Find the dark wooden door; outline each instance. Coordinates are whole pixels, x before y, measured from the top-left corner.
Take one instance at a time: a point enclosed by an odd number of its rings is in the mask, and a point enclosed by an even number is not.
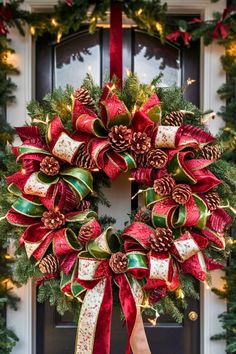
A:
[[[109,73],[109,30],[101,29],[91,36],[86,30],[79,33],[71,35],[58,44],[51,42],[49,37],[40,38],[36,44],[36,98],[40,100],[44,95],[55,87],[64,86],[68,83],[78,88],[87,71],[91,73],[97,83],[101,84]],[[136,72],[142,82],[149,83],[155,75],[163,72],[162,85],[168,86],[173,84],[182,85],[189,78],[197,80],[196,84],[191,86],[186,92],[187,98],[199,106],[199,43],[195,43],[191,48],[187,49],[180,46],[171,44],[161,45],[159,39],[138,30],[126,29],[124,33],[123,54],[124,76],[127,69]],[[182,324],[178,324],[171,319],[165,316],[159,318],[156,326],[152,326],[149,322],[145,323],[145,327],[152,354],[200,354],[200,315],[195,322],[189,320],[188,315],[191,310],[199,313],[199,301],[191,301],[187,310]],[[73,350],[76,331],[76,326],[72,320],[72,315],[68,314],[62,317],[58,315],[53,307],[47,304],[37,304],[37,354],[73,354]],[[119,308],[115,307],[113,313],[112,335],[111,342],[111,354],[121,354],[125,352],[126,336],[126,331],[121,322]],[[130,204],[130,208],[135,206]]]

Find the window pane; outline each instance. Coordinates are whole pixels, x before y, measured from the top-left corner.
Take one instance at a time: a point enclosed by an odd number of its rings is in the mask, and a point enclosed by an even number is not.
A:
[[[165,44],[165,46],[161,44],[158,38],[153,37],[141,32],[136,31],[135,33],[134,68],[134,72],[137,73],[142,83],[150,83],[153,78],[159,74],[163,73],[162,79],[161,86],[170,86],[174,84],[180,86],[181,82],[180,61],[180,50],[172,45]]]
[[[86,74],[86,73],[90,73],[93,77],[96,83],[100,84],[100,50],[99,33],[92,34],[85,34],[81,34],[77,36],[60,43],[55,48],[55,62],[54,83],[54,87],[64,87],[68,84],[76,88],[76,87],[80,86]]]

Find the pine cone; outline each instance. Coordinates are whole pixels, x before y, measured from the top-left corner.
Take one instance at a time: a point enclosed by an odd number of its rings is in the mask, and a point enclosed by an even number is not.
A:
[[[207,192],[209,193],[205,194],[205,198],[207,205],[209,209],[210,210],[212,211],[216,209],[220,206],[220,199],[219,195],[215,192]]]
[[[153,187],[155,192],[156,193],[161,196],[166,196],[171,194],[176,184],[176,183],[173,177],[169,176],[165,176],[155,180],[154,183]]]
[[[109,261],[109,265],[113,272],[118,274],[121,273],[125,273],[127,270],[128,264],[128,260],[127,255],[121,252],[117,252],[117,253],[112,254],[110,259]]]
[[[221,151],[219,147],[220,146],[214,145],[207,145],[200,149],[201,154],[204,159],[212,160],[216,160],[220,158],[221,156]]]
[[[192,192],[190,186],[186,184],[179,184],[175,186],[172,193],[172,197],[175,202],[179,204],[186,204],[189,200],[192,194]]]
[[[131,143],[132,133],[131,129],[129,129],[125,126],[121,125],[116,125],[112,127],[110,133],[109,131],[108,138],[110,143],[114,151],[118,152],[122,152],[128,150],[130,146]]]
[[[60,165],[58,161],[58,160],[51,156],[46,156],[40,163],[40,171],[49,176],[53,176],[58,174],[60,170]]]
[[[147,162],[148,166],[159,169],[164,167],[167,164],[168,160],[168,156],[163,150],[159,149],[152,149],[148,152],[147,157]]]
[[[146,209],[142,209],[142,207],[136,214],[134,220],[135,222],[139,222],[148,223],[151,219],[151,214],[150,210]]]
[[[56,256],[52,254],[49,254],[43,258],[40,262],[39,265],[39,269],[41,273],[46,274],[52,274],[57,272],[59,267],[57,258],[56,257]]]
[[[146,133],[138,132],[134,132],[131,142],[131,149],[137,154],[142,154],[146,153],[150,150],[151,146],[151,138],[147,136],[147,134]]]
[[[60,211],[51,210],[43,213],[43,217],[41,219],[42,222],[46,228],[53,230],[61,228],[65,223],[66,222],[65,217]]]
[[[164,121],[164,125],[169,126],[179,126],[183,125],[185,114],[183,112],[179,111],[173,111],[166,116]]]
[[[137,154],[133,152],[133,154],[132,155],[135,161],[138,168],[141,167],[147,167],[147,158],[146,154]]]
[[[73,96],[80,101],[80,103],[84,104],[87,107],[93,110],[96,108],[95,102],[88,91],[85,88],[81,87],[80,86],[73,94]]]
[[[83,225],[82,226],[80,229],[78,236],[78,240],[83,244],[87,243],[89,241],[93,234],[93,227],[90,225],[85,225],[87,224]]]
[[[80,211],[84,211],[88,209],[90,209],[91,205],[91,202],[86,200],[82,200],[77,206],[77,209]]]
[[[173,234],[171,229],[169,229],[158,227],[160,228],[156,228],[154,233],[150,235],[149,242],[150,240],[150,246],[153,251],[158,252],[165,252],[169,251],[172,246],[173,242]]]
[[[87,150],[86,146],[84,144],[79,150],[76,159],[75,164],[79,167],[87,169],[92,169],[96,166],[94,161],[91,156]]]

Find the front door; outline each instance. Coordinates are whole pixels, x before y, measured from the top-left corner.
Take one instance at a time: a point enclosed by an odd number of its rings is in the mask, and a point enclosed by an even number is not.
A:
[[[58,44],[50,42],[50,38],[46,36],[38,40],[36,44],[36,98],[40,100],[47,93],[55,87],[64,87],[69,84],[77,88],[81,83],[87,72],[91,74],[99,85],[109,76],[109,31],[105,29],[99,29],[92,35],[85,30],[67,37]],[[167,86],[175,84],[179,86],[184,84],[188,78],[197,80],[196,84],[189,87],[186,93],[187,97],[195,104],[199,105],[199,43],[195,43],[189,50],[177,45],[170,44],[162,45],[157,37],[150,36],[143,32],[135,29],[125,29],[123,35],[123,71],[124,77],[128,71],[135,71],[142,82],[148,83],[162,71],[162,85]],[[191,301],[185,315],[183,323],[179,324],[166,316],[160,317],[155,326],[146,321],[145,327],[152,354],[200,354],[199,316],[197,321],[193,322],[189,320],[188,315],[191,310],[199,313],[199,302]],[[73,350],[76,331],[76,326],[72,321],[70,313],[62,317],[57,314],[55,309],[46,304],[37,304],[37,354],[73,354]],[[121,176],[106,192],[108,198],[111,203],[110,209],[100,208],[99,212],[109,214],[117,219],[117,228],[124,228],[124,222],[128,219],[127,215],[136,205],[130,203],[132,193],[135,188],[128,180],[126,176]],[[126,331],[122,324],[118,307],[114,306],[111,345],[111,354],[121,354],[125,352],[126,336]]]

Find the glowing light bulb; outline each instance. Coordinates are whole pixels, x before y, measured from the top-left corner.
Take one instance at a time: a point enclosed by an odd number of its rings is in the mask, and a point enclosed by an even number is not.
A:
[[[57,34],[57,43],[60,43],[62,35],[61,31],[60,33],[59,31]]]
[[[30,31],[33,37],[35,34],[35,27],[31,26],[30,29]]]
[[[157,30],[160,34],[161,36],[163,33],[163,25],[159,22],[156,23],[156,28]]]
[[[52,18],[51,23],[53,26],[57,27],[58,26],[58,22],[54,19],[56,18]]]
[[[26,169],[22,168],[21,171],[22,175],[25,175],[26,173]]]

